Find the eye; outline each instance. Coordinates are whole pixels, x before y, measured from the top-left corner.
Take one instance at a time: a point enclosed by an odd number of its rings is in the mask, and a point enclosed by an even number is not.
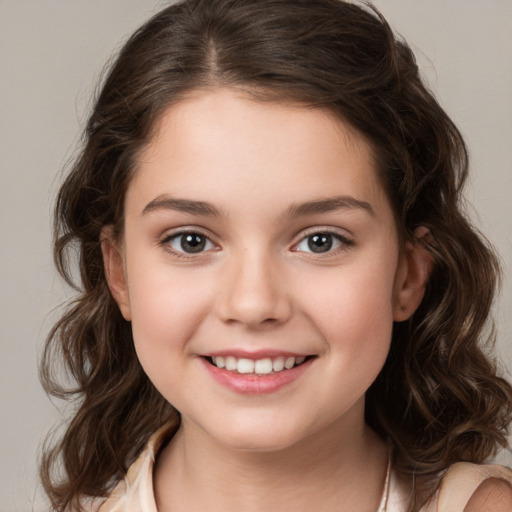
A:
[[[174,234],[166,238],[161,243],[170,247],[174,252],[178,253],[195,254],[214,249],[216,247],[210,239],[206,236],[197,232],[183,232]]]
[[[352,245],[352,242],[346,238],[338,234],[326,232],[317,232],[304,237],[294,248],[295,251],[314,253],[318,254],[331,252],[345,245],[346,246]]]

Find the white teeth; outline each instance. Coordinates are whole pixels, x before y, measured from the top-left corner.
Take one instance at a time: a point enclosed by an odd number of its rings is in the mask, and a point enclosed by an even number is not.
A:
[[[306,356],[301,356],[295,357],[291,356],[287,357],[279,356],[275,358],[266,358],[255,360],[244,358],[237,359],[235,356],[214,356],[212,359],[213,364],[219,368],[224,368],[229,371],[236,371],[241,374],[252,374],[265,375],[291,369],[295,366],[301,364],[306,360]]]
[[[282,371],[284,368],[284,357],[277,357],[273,362],[273,370],[276,372]]]
[[[293,357],[289,357],[285,360],[284,365],[284,367],[287,369],[292,369],[295,364],[295,358]]]
[[[242,374],[247,374],[254,373],[255,363],[253,360],[247,359],[243,359],[243,358],[238,360],[237,367],[237,371]]]
[[[270,358],[266,358],[266,359],[257,360],[255,363],[255,373],[258,374],[269,374],[272,372],[273,368],[272,360]]]
[[[232,371],[237,369],[237,360],[236,358],[232,356],[229,356],[225,358],[225,366],[226,370]]]

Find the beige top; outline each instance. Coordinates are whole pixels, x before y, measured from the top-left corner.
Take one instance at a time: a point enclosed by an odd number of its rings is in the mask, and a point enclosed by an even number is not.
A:
[[[168,435],[168,426],[164,426],[151,437],[146,447],[135,462],[131,465],[125,478],[120,481],[107,499],[96,500],[83,505],[92,512],[157,512],[153,490],[153,469],[155,458],[162,444]],[[503,466],[493,465],[479,465],[468,463],[457,463],[450,467],[442,479],[440,489],[434,500],[422,508],[420,512],[463,512],[467,503],[475,491],[482,482],[491,477],[501,479],[507,482],[512,486],[512,472]],[[400,479],[389,465],[383,491],[379,506],[376,512],[406,512],[410,497],[411,489],[407,482]]]

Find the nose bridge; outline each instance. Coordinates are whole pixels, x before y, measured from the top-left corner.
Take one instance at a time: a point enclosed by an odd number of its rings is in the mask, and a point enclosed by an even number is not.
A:
[[[291,308],[287,295],[283,276],[279,269],[278,259],[272,255],[270,250],[257,247],[250,248],[246,247],[232,255],[224,290],[220,299],[220,313],[223,320],[233,322],[240,323],[252,328],[271,323],[275,324],[285,322],[289,316]]]

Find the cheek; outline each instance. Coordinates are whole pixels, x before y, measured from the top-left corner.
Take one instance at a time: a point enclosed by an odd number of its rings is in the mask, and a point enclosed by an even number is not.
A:
[[[132,317],[132,328],[135,346],[143,367],[156,367],[161,364],[172,362],[175,358],[165,356],[193,349],[187,345],[208,310],[211,292],[205,280],[196,275],[192,276],[186,272],[173,272],[165,267],[146,263],[141,271],[141,266],[133,265],[133,273],[128,272],[130,301]]]
[[[395,261],[392,257],[374,262],[372,260],[360,265],[341,266],[330,273],[320,273],[302,281],[301,289],[296,296],[301,296],[305,302],[302,308],[307,313],[327,344],[328,350],[339,354],[343,364],[365,365],[374,362],[378,365],[385,360],[390,345],[393,323],[393,294]]]
[[[395,264],[392,260],[381,265],[359,265],[341,266],[330,272],[317,272],[306,275],[302,281],[302,291],[316,308],[332,314],[334,324],[339,316],[344,317],[353,316],[355,320],[361,316],[370,320],[382,318],[392,319],[394,287],[394,274]]]

